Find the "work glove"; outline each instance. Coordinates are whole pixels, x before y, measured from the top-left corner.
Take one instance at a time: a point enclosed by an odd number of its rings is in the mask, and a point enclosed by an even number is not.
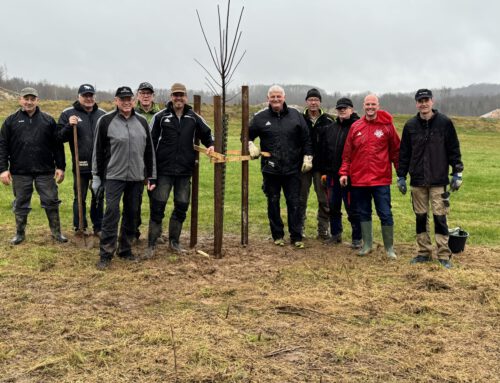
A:
[[[463,181],[462,180],[462,173],[453,173],[450,182],[450,188],[452,192],[457,191],[460,187]]]
[[[301,170],[302,173],[306,173],[310,171],[312,168],[312,166],[313,156],[309,155],[304,155],[303,160],[303,162]]]
[[[321,186],[326,189],[327,187],[327,175],[322,175],[321,178]]]
[[[248,144],[248,148],[250,156],[251,159],[255,159],[259,158],[260,154],[260,149],[252,142],[254,141],[249,141]]]
[[[95,175],[93,175],[91,187],[94,194],[96,197],[102,184],[101,179],[99,176]]]
[[[397,185],[399,190],[401,193],[401,194],[405,195],[407,191],[407,187],[406,178],[404,177],[398,177],[397,181]]]

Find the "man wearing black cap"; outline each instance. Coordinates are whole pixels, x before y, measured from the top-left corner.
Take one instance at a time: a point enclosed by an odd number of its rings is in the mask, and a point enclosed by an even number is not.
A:
[[[137,227],[136,218],[140,200],[139,195],[143,188],[143,183],[146,179],[148,190],[154,190],[156,183],[156,173],[155,160],[149,127],[145,118],[135,112],[133,107],[134,103],[132,90],[125,85],[117,89],[115,97],[116,110],[106,114],[99,119],[96,129],[96,135],[92,166],[93,179],[92,186],[94,193],[98,194],[100,188],[104,185],[106,200],[106,208],[103,219],[100,246],[100,259],[97,265],[97,269],[104,269],[108,267],[117,248],[117,237],[118,223],[120,219],[120,201],[123,195],[123,209],[118,250],[118,257],[127,260],[133,260],[137,258],[132,254],[131,245]]]
[[[76,170],[75,161],[74,132],[74,127],[77,126],[77,134],[79,165],[81,184],[82,205],[83,211],[83,230],[87,229],[88,225],[86,214],[86,204],[87,192],[90,186],[92,179],[91,166],[92,168],[92,157],[93,147],[96,125],[99,118],[107,112],[99,108],[95,100],[95,88],[89,84],[83,84],[79,87],[78,94],[78,99],[74,102],[72,107],[65,109],[61,114],[58,121],[60,139],[64,142],[69,142],[72,158],[74,176],[73,183],[74,198],[73,205],[73,227],[77,230],[79,225],[77,180],[75,174]],[[103,215],[103,196],[101,192],[100,198],[96,198],[95,194],[91,192],[90,216],[92,223],[94,234],[100,235]]]
[[[306,103],[306,107],[303,114],[307,124],[311,140],[313,151],[313,167],[311,171],[305,173],[301,173],[301,180],[300,203],[302,233],[304,236],[307,207],[307,204],[311,183],[313,183],[318,202],[317,221],[318,219],[317,235],[317,239],[330,240],[329,225],[329,212],[327,196],[324,189],[321,184],[321,173],[318,166],[318,148],[319,144],[318,137],[318,133],[319,129],[334,122],[331,116],[324,112],[321,108],[321,104],[322,98],[320,93],[317,89],[313,88],[307,92],[305,99]]]
[[[189,205],[191,187],[191,178],[195,163],[195,151],[193,145],[195,138],[199,138],[202,143],[207,147],[208,154],[214,151],[214,142],[211,134],[211,130],[202,117],[195,113],[187,103],[188,99],[186,87],[180,83],[174,83],[171,87],[170,100],[162,111],[155,115],[151,122],[151,133],[156,157],[158,173],[158,186],[150,195],[150,217],[148,239],[148,248],[144,258],[149,258],[154,255],[155,247],[162,230],[162,223],[167,202],[171,191],[174,193],[174,207],[169,222],[168,238],[170,250],[177,253],[184,252],[179,242],[183,224]]]
[[[13,184],[14,201],[13,206],[16,223],[16,234],[11,241],[11,245],[17,245],[24,241],[27,217],[31,209],[31,200],[34,184],[41,200],[41,206],[45,209],[52,235],[57,242],[67,242],[66,238],[61,234],[60,226],[58,189],[56,183],[61,183],[64,179],[65,162],[64,147],[57,134],[57,126],[53,118],[47,114],[42,112],[38,106],[38,92],[32,88],[23,88],[20,94],[19,103],[21,107],[17,112],[7,117],[2,126],[0,133],[0,181],[5,185]]]
[[[418,251],[417,255],[410,263],[417,263],[428,262],[432,260],[432,244],[429,231],[428,217],[430,204],[432,209],[438,260],[446,269],[451,267],[451,251],[448,245],[449,234],[446,217],[449,209],[449,193],[446,189],[449,183],[451,191],[456,191],[461,187],[463,166],[459,142],[453,122],[446,116],[433,108],[433,96],[430,89],[419,89],[415,95],[417,115],[407,121],[403,129],[400,151],[399,166],[397,171],[398,179],[398,187],[402,194],[407,193],[406,177],[409,172],[413,207],[416,217],[416,227]],[[451,166],[451,181],[448,180],[448,173]]]
[[[318,129],[318,167],[323,175],[322,179],[327,189],[330,215],[329,216],[331,233],[332,237],[328,244],[337,244],[342,242],[342,234],[343,230],[341,209],[343,201],[352,230],[352,239],[351,248],[356,249],[361,248],[362,242],[361,228],[358,214],[354,207],[354,202],[352,196],[350,183],[343,188],[340,184],[340,178],[339,171],[342,164],[342,155],[345,142],[351,126],[355,121],[359,120],[359,116],[353,111],[353,102],[348,98],[341,98],[336,102],[337,118],[333,123],[328,125],[322,126]]]

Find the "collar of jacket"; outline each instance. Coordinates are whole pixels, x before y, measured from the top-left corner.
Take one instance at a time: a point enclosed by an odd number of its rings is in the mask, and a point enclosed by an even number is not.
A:
[[[305,118],[311,120],[311,116],[310,118],[308,107],[307,109],[306,107],[303,113]],[[317,118],[316,117],[316,122],[324,113],[323,109],[320,108],[319,110],[319,114]]]
[[[115,109],[114,116],[118,115],[124,118],[124,117],[120,112],[117,106]],[[136,113],[134,108],[132,108],[130,117],[134,116]]]
[[[28,113],[21,108],[20,107],[20,112],[26,115],[31,118],[36,115],[40,112],[40,110],[39,106],[36,106],[36,107],[35,111],[31,117],[30,117]]]
[[[339,117],[336,118],[337,125],[338,124],[343,127],[345,126],[349,126],[356,121],[360,119],[359,115],[355,112],[353,112],[350,117],[351,118],[342,121],[341,122]]]
[[[77,100],[73,103],[73,107],[77,110],[86,113],[88,113],[83,107],[79,101]],[[97,103],[94,103],[93,107],[91,112],[93,112],[98,109],[98,107]]]
[[[286,103],[284,101],[282,110],[278,112],[275,112],[272,108],[270,104],[268,105],[268,109],[271,114],[277,117],[279,117],[288,113],[288,107]]]
[[[160,111],[160,108],[158,104],[154,102],[152,102],[152,106],[150,110],[147,112],[143,109],[139,102],[137,102],[135,108],[134,108],[138,113],[143,114],[155,114]]]
[[[173,106],[173,102],[171,101],[169,101],[166,106],[166,109],[170,112],[174,114],[175,114],[175,111]],[[183,112],[183,116],[187,114],[192,108],[190,105],[186,104],[184,106]]]
[[[428,122],[429,123],[434,120],[438,113],[438,110],[436,109],[432,109],[433,114],[429,120],[425,120],[421,118],[419,111],[416,116],[417,119],[421,124],[424,123]]]

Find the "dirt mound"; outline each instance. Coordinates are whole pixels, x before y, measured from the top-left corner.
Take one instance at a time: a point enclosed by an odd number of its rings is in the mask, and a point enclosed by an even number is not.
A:
[[[500,109],[497,109],[480,116],[480,118],[489,118],[500,119]]]

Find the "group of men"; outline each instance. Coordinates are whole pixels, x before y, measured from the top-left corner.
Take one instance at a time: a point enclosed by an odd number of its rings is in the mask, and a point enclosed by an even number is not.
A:
[[[364,114],[361,118],[355,113],[352,101],[344,96],[336,102],[337,117],[331,116],[321,109],[322,94],[314,88],[307,92],[304,113],[286,105],[284,88],[274,84],[268,91],[268,107],[254,114],[249,127],[249,152],[252,159],[260,158],[271,233],[276,246],[285,246],[284,224],[280,212],[280,198],[282,189],[286,200],[289,232],[292,245],[302,250],[308,194],[312,183],[318,200],[318,238],[329,244],[341,244],[343,231],[341,207],[343,202],[352,230],[352,246],[361,257],[372,252],[372,198],[381,223],[384,246],[389,258],[394,259],[394,224],[391,209],[390,185],[392,181],[392,166],[396,167],[398,188],[404,195],[407,191],[406,176],[410,174],[413,209],[416,215],[418,253],[411,263],[427,262],[433,260],[428,218],[430,204],[433,212],[438,261],[446,267],[451,267],[446,216],[449,206],[448,184],[451,191],[458,190],[462,182],[463,167],[457,135],[451,120],[433,108],[432,91],[421,88],[415,96],[418,113],[404,125],[401,142],[389,113],[380,109],[378,97],[371,94],[365,97],[363,105]],[[117,89],[114,100],[116,109],[108,113],[97,106],[94,86],[87,84],[80,85],[77,100],[61,113],[58,123],[38,108],[38,92],[32,88],[22,89],[20,96],[20,109],[5,120],[0,133],[0,181],[6,185],[13,184],[16,236],[10,241],[14,246],[23,242],[34,184],[40,196],[41,204],[46,211],[52,235],[59,243],[68,241],[61,233],[57,184],[63,181],[65,168],[64,142],[69,142],[74,170],[80,172],[83,213],[83,229],[79,226],[76,176],[74,181],[73,227],[87,230],[86,205],[87,190],[91,190],[90,216],[94,233],[100,237],[99,270],[108,268],[115,253],[124,260],[137,260],[132,251],[132,242],[140,236],[142,194],[146,184],[150,201],[150,215],[146,258],[152,257],[161,238],[165,208],[172,188],[174,195],[174,208],[169,221],[168,240],[171,251],[182,252],[179,239],[189,205],[191,177],[195,162],[194,139],[199,138],[211,155],[214,143],[209,126],[187,103],[187,88],[181,83],[172,84],[169,101],[163,110],[154,101],[154,88],[149,82],[142,82],[137,89],[137,102],[131,87],[123,86]],[[120,200],[123,204],[119,235]],[[451,165],[453,178],[448,182],[448,172]],[[254,142],[259,137],[260,148]],[[75,162],[77,148],[79,162]]]
[[[329,244],[341,244],[343,231],[341,207],[343,201],[352,230],[351,248],[358,249],[358,256],[366,256],[373,248],[372,199],[381,222],[382,237],[387,257],[395,260],[394,241],[394,223],[391,207],[392,166],[396,169],[398,178],[397,185],[403,195],[407,192],[406,176],[410,173],[413,210],[416,215],[416,225],[418,252],[411,262],[416,263],[432,261],[432,249],[428,218],[430,205],[433,214],[438,261],[446,268],[451,268],[451,253],[448,243],[448,228],[446,218],[449,206],[449,190],[456,191],[461,187],[463,166],[457,134],[451,120],[433,108],[433,95],[429,89],[421,89],[416,92],[415,99],[418,113],[404,125],[401,141],[394,126],[392,116],[380,108],[378,97],[372,94],[365,96],[363,104],[364,115],[360,118],[354,111],[353,104],[349,98],[342,97],[336,102],[337,117],[330,116],[321,109],[321,94],[316,88],[310,89],[306,95],[306,108],[301,117],[300,112],[286,105],[284,88],[273,86],[268,91],[268,107],[256,113],[250,124],[249,151],[252,158],[259,158],[262,149],[261,169],[263,176],[263,189],[267,199],[271,234],[276,245],[284,247],[284,226],[280,214],[280,197],[282,189],[286,200],[290,238],[296,248],[304,248],[303,241],[307,202],[311,184],[313,184],[318,203],[318,238]],[[260,137],[260,149],[253,141]],[[452,178],[448,179],[450,167]]]

